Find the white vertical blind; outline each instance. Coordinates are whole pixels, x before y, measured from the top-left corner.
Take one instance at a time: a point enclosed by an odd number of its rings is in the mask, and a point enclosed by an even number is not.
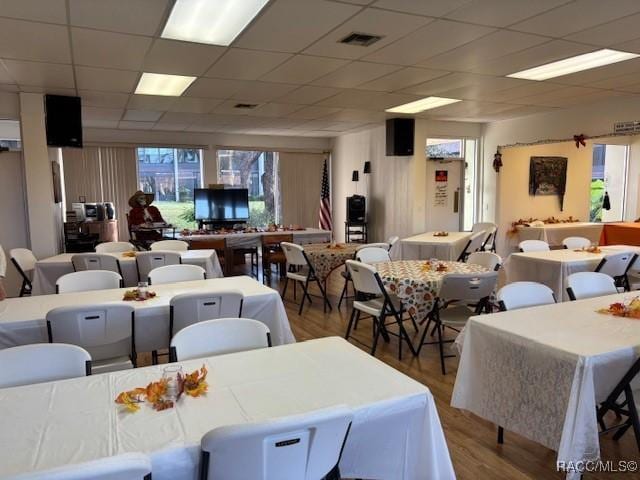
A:
[[[286,225],[295,224],[305,227],[318,227],[323,162],[327,158],[326,154],[294,152],[280,152],[279,159],[280,194],[282,209],[282,223]]]

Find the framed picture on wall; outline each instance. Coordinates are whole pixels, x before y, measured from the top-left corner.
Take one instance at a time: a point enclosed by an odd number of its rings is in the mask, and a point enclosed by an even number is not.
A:
[[[560,210],[563,211],[563,204],[566,187],[567,164],[568,160],[567,157],[541,156],[531,156],[530,162],[529,194],[534,196],[539,195],[555,195],[559,196],[560,202]]]

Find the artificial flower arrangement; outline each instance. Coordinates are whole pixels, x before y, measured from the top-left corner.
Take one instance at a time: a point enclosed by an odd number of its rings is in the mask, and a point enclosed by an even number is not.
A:
[[[332,249],[339,250],[345,249],[346,246],[344,244],[338,243],[329,243],[326,248],[328,249]]]
[[[434,271],[440,273],[448,271],[448,267],[445,263],[431,264],[433,263],[428,261],[423,264],[422,268],[423,272],[427,272]]]
[[[183,393],[194,398],[199,397],[208,391],[208,386],[206,379],[208,372],[204,364],[200,369],[184,376],[179,374],[178,379],[178,388],[175,402],[168,398],[168,387],[169,379],[163,378],[158,381],[149,383],[146,387],[139,387],[129,391],[121,392],[115,400],[115,403],[121,405],[129,412],[136,412],[140,409],[140,405],[146,402],[150,403],[153,409],[157,411],[173,408]]]
[[[640,297],[634,297],[631,301],[623,302],[616,302],[611,304],[606,308],[602,308],[597,310],[598,313],[607,314],[615,316],[632,318],[636,319],[640,319]]]
[[[154,298],[157,296],[156,292],[150,291],[146,291],[142,292],[137,288],[134,289],[126,290],[123,296],[123,301],[142,301]]]
[[[125,251],[127,252],[123,252],[122,255],[124,257],[131,258],[135,258],[136,254],[136,252],[134,251]]]
[[[433,233],[433,236],[438,237],[445,237],[449,235],[449,233],[445,231],[438,231]]]
[[[514,235],[518,233],[518,226],[528,226],[535,222],[541,222],[546,225],[555,224],[576,223],[581,221],[571,216],[565,219],[560,219],[552,216],[542,220],[535,218],[523,219],[519,219],[516,221],[511,223],[511,229],[506,233],[509,235]]]

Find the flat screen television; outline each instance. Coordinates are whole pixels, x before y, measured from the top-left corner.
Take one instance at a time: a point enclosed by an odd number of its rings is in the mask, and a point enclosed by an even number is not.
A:
[[[194,189],[195,220],[199,220],[217,222],[246,222],[249,218],[249,202],[247,189]]]

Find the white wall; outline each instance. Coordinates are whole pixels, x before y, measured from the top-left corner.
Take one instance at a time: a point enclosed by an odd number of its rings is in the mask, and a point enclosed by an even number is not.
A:
[[[429,213],[427,200],[432,194],[430,184],[427,178],[427,164],[425,149],[427,137],[465,137],[478,138],[481,133],[481,125],[474,123],[428,121],[424,119],[416,119],[414,143],[414,155],[406,157],[386,157],[385,152],[385,128],[384,124],[368,130],[336,137],[333,142],[332,153],[332,190],[334,237],[337,241],[344,241],[344,222],[346,218],[346,197],[358,193],[367,196],[367,201],[370,241],[383,241],[392,235],[407,236],[429,230]],[[365,161],[372,161],[372,172],[368,179],[362,172]],[[360,180],[357,185],[351,181],[352,170],[360,171]],[[370,183],[368,195],[365,189],[367,181]]]

